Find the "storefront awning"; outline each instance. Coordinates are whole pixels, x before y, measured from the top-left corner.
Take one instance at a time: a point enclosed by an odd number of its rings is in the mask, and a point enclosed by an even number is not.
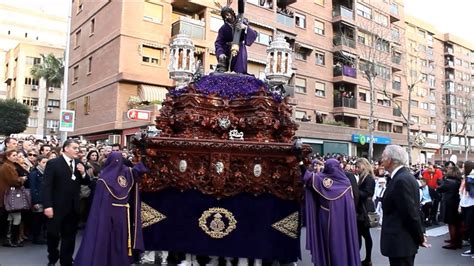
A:
[[[151,85],[141,84],[138,89],[138,95],[141,101],[148,101],[150,102],[158,100],[160,101],[164,101],[168,92],[168,91],[165,87],[155,86]]]

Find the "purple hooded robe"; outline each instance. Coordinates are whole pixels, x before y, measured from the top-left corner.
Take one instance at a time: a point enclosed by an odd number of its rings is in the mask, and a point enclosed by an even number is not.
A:
[[[138,179],[147,169],[141,162],[130,168],[123,164],[123,158],[120,152],[112,152],[108,157],[101,172],[95,189],[92,206],[88,218],[82,241],[78,252],[75,258],[74,265],[79,266],[100,266],[111,265],[118,266],[131,264],[132,251],[136,250],[140,252],[144,250],[142,230],[140,201],[138,191]]]
[[[323,171],[317,174],[307,170],[304,176],[305,191],[307,238],[306,248],[311,251],[313,265],[324,266],[356,266],[361,265],[356,220],[356,214],[350,181],[344,173],[338,161],[334,159],[330,159],[325,162]]]
[[[246,30],[242,30],[242,35],[244,36],[241,40],[239,47],[239,52],[237,56],[233,58],[230,67],[230,71],[233,71],[237,73],[247,74],[247,53],[246,46],[251,46],[257,37],[257,32],[252,29],[247,25]],[[230,57],[231,44],[233,40],[233,28],[228,23],[224,23],[218,31],[218,35],[215,42],[215,48],[217,59],[220,55],[225,54],[229,59]]]

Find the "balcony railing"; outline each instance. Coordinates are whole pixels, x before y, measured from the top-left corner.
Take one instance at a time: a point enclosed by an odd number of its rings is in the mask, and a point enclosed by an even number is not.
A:
[[[352,48],[356,48],[356,44],[355,40],[349,38],[349,37],[341,35],[340,35],[333,37],[333,42],[335,46],[341,45],[348,46]]]
[[[333,17],[337,17],[340,16],[350,20],[352,20],[354,19],[353,10],[350,9],[344,6],[336,6],[333,10]]]
[[[445,78],[450,80],[454,80],[455,78],[454,74],[447,74],[445,77]]]
[[[390,7],[390,13],[393,15],[398,16],[399,14],[399,9],[398,5],[392,3]]]
[[[285,25],[289,27],[294,27],[295,21],[294,16],[290,16],[285,14],[279,13],[277,13],[277,22]]]
[[[401,83],[398,81],[392,81],[392,89],[395,90],[399,90],[400,92],[401,88]]]
[[[450,54],[454,54],[454,49],[449,47],[445,47],[445,53]]]
[[[391,59],[392,61],[392,63],[399,64],[401,63],[401,56],[392,55]]]
[[[334,100],[334,107],[343,107],[356,108],[356,102],[354,98],[339,97],[335,97]]]
[[[393,108],[393,116],[401,117],[401,110],[398,108]]]
[[[186,17],[180,17],[180,20],[173,23],[172,26],[172,36],[175,36],[181,33],[187,34],[190,38],[195,39],[199,39],[204,40],[205,38],[205,22],[188,18]]]
[[[333,69],[333,75],[334,77],[341,76],[345,76],[355,78],[357,78],[357,71],[355,68],[348,66],[345,65],[341,67],[342,66],[334,66]]]
[[[446,61],[445,66],[447,66],[453,68],[454,68],[454,62],[452,61]]]

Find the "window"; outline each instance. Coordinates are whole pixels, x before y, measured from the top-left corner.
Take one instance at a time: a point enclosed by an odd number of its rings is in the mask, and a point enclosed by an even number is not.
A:
[[[39,80],[33,78],[27,77],[25,77],[25,85],[39,85]]]
[[[421,109],[428,110],[428,103],[422,102],[420,102],[420,106],[419,106]]]
[[[372,10],[366,6],[359,3],[356,4],[357,14],[364,17],[371,20],[372,17]]]
[[[306,28],[306,18],[305,16],[301,14],[295,13],[295,25],[298,27],[302,28]]]
[[[81,12],[83,9],[83,0],[77,0],[77,13]]]
[[[324,6],[325,2],[325,0],[314,0],[314,3],[319,5]]]
[[[92,70],[92,57],[89,57],[88,60],[88,69],[87,73],[88,75],[91,74]]]
[[[359,89],[359,101],[366,102],[370,102],[369,99],[369,91],[364,89]]]
[[[54,107],[59,108],[60,106],[60,102],[61,101],[57,100],[48,99],[48,107]]]
[[[391,130],[391,123],[390,123],[379,121],[378,123],[377,130],[379,131],[390,132]]]
[[[300,93],[306,93],[306,80],[301,78],[296,78],[295,81],[295,92]]]
[[[386,79],[390,79],[390,69],[386,67],[378,65],[376,65],[375,68],[375,73],[381,77],[381,78]]]
[[[325,65],[325,56],[324,52],[320,52],[316,51],[315,54],[316,60],[316,64],[319,65]]]
[[[27,56],[26,59],[26,64],[29,65],[33,65],[40,64],[41,62],[41,58],[33,57],[31,57]]]
[[[419,122],[419,117],[417,116],[411,116],[410,120],[414,123],[418,124]]]
[[[75,37],[74,48],[78,48],[80,45],[81,30],[78,30],[75,35]]]
[[[162,51],[162,49],[150,46],[143,45],[142,48],[142,62],[158,65],[161,65]]]
[[[377,104],[385,107],[389,107],[391,106],[391,102],[389,97],[388,97],[383,94],[377,93]]]
[[[456,58],[455,61],[456,66],[461,66],[462,65],[462,61],[461,60]]]
[[[320,112],[316,111],[316,123],[324,123],[324,122],[327,118],[327,114],[324,114]]]
[[[323,22],[316,20],[314,22],[314,31],[316,34],[323,35],[325,34],[325,27]]]
[[[90,96],[85,96],[83,100],[84,100],[84,114],[87,115],[90,113]]]
[[[388,25],[388,20],[387,16],[381,14],[377,12],[375,12],[374,18],[375,22],[385,27],[389,26]]]
[[[389,49],[390,45],[388,41],[378,38],[376,41],[376,49],[380,51],[387,52],[389,52]]]
[[[27,127],[31,127],[35,128],[38,127],[38,120],[37,118],[33,118],[29,117],[28,120],[28,122]]]
[[[93,18],[92,20],[91,18],[90,27],[90,36],[94,34],[95,30],[95,18]]]
[[[59,126],[59,120],[47,120],[47,128],[58,128]]]
[[[394,125],[393,128],[393,132],[395,133],[402,134],[403,132],[403,128],[402,126],[398,126]]]
[[[144,5],[144,20],[145,20],[157,23],[162,23],[163,11],[163,6],[158,4],[156,0],[145,0]]]
[[[359,128],[362,129],[368,129],[368,119],[365,119],[361,118],[360,121]]]
[[[76,108],[76,104],[77,105],[76,101],[72,101],[68,103],[68,109],[70,110],[74,110],[75,112]]]
[[[372,42],[371,38],[373,37],[368,33],[364,33],[366,32],[359,31],[357,37],[357,41],[362,44],[369,46],[371,46]]]
[[[272,40],[272,36],[266,33],[259,31],[257,37],[256,42],[261,44],[268,45],[269,45]]]
[[[28,106],[38,106],[39,101],[38,98],[26,97],[24,98],[23,99],[23,104],[27,105]]]
[[[426,32],[422,30],[419,29],[418,32],[417,31],[419,37],[424,38],[425,38],[425,36]]]
[[[73,83],[74,83],[78,82],[79,68],[78,64],[77,67],[76,65],[73,69]]]
[[[422,44],[419,44],[418,47],[418,51],[422,52],[426,52],[426,46]]]
[[[218,32],[220,28],[224,23],[224,22],[221,18],[213,16],[211,16],[210,19],[210,30],[214,32]]]
[[[410,105],[413,107],[418,107],[419,103],[419,102],[415,100],[411,100]]]
[[[307,54],[305,50],[301,49],[300,49],[296,51],[295,50],[294,55],[295,59],[300,60],[306,61],[307,57]]]
[[[306,112],[304,111],[296,110],[295,113],[295,119],[301,121],[306,117],[307,118]]]
[[[316,82],[315,85],[315,95],[319,97],[325,97],[325,83],[320,82]]]

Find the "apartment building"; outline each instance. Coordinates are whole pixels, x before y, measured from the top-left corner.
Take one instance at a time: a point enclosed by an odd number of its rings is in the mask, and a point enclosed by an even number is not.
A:
[[[249,72],[263,79],[265,66],[266,48],[274,35],[283,34],[294,50],[296,76],[292,102],[295,106],[295,118],[302,122],[298,134],[319,153],[338,152],[363,155],[367,153],[367,144],[360,140],[366,138],[369,112],[368,83],[358,71],[358,49],[363,46],[364,38],[369,38],[370,32],[359,29],[359,22],[374,22],[388,37],[379,45],[388,60],[376,68],[383,78],[376,81],[375,154],[380,154],[386,143],[406,144],[402,117],[394,113],[390,100],[382,91],[389,91],[389,96],[400,99],[406,109],[405,94],[402,89],[406,84],[403,74],[401,56],[404,27],[403,3],[399,2],[379,1],[374,5],[353,1],[273,1],[247,0],[246,15],[252,27],[259,32],[259,39],[248,49]],[[190,35],[196,47],[196,57],[203,62],[206,72],[212,71],[216,63],[214,52],[214,40],[222,21],[213,1],[167,1],[153,0],[117,2],[109,1],[84,1],[76,0],[73,7],[69,72],[70,80],[68,98],[69,106],[76,110],[76,130],[73,135],[82,135],[91,140],[105,140],[111,135],[120,135],[122,142],[144,124],[128,120],[124,114],[128,110],[127,101],[132,96],[139,96],[143,100],[154,95],[163,95],[164,89],[174,86],[167,73],[169,45],[175,35],[182,31]],[[392,86],[393,73],[400,77],[398,85]],[[348,57],[355,59],[350,64],[341,60]]]
[[[30,116],[28,120],[27,129],[22,133],[28,135],[35,135],[38,137],[58,135],[61,92],[61,84],[52,84],[47,87],[44,79],[35,79],[30,72],[32,67],[37,64],[41,64],[41,54],[52,54],[59,58],[64,57],[64,49],[47,46],[24,43],[21,43],[6,52],[4,64],[4,81],[6,85],[6,98],[14,98],[18,100],[31,108]]]

